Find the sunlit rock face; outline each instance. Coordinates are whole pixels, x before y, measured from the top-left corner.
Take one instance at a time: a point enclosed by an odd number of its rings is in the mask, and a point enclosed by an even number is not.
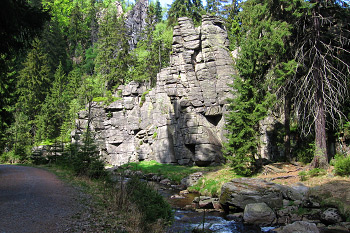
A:
[[[138,0],[140,1],[136,1],[136,3],[132,10],[131,10],[126,13],[126,20],[125,24],[128,29],[128,33],[130,37],[129,44],[131,50],[135,49],[138,41],[142,40],[142,33],[146,26],[146,21],[148,13],[148,0]]]
[[[232,98],[228,84],[232,84],[235,72],[233,68],[233,61],[228,49],[229,43],[223,21],[213,16],[203,16],[202,25],[196,29],[191,19],[184,17],[179,19],[179,25],[174,27],[172,51],[170,59],[170,66],[161,70],[157,77],[156,87],[150,89],[149,85],[133,82],[118,88],[122,98],[105,107],[95,102],[91,114],[92,118],[91,127],[95,133],[101,153],[108,163],[115,165],[120,165],[129,162],[148,160],[155,160],[162,163],[184,164],[205,166],[215,163],[224,162],[221,150],[224,139],[224,116],[227,110],[227,98]],[[87,112],[80,112],[76,130],[72,134],[73,140],[79,140],[83,130],[86,126],[88,117]]]

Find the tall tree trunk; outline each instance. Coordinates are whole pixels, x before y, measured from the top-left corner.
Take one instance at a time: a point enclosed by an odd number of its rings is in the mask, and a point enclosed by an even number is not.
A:
[[[311,166],[315,168],[317,167],[322,168],[327,168],[328,166],[328,156],[327,152],[326,135],[326,131],[325,108],[322,94],[320,90],[319,89],[317,94],[318,102],[315,125],[315,153]]]
[[[285,95],[285,104],[284,108],[285,122],[284,126],[285,128],[284,147],[284,152],[286,160],[290,162],[291,160],[290,150],[291,146],[290,141],[290,116],[291,100],[290,95],[289,93]]]
[[[321,0],[315,0],[316,4],[312,12],[313,16],[313,24],[315,35],[314,45],[315,49],[314,53],[312,72],[312,76],[316,85],[316,92],[315,96],[316,100],[315,125],[315,154],[311,166],[315,168],[326,168],[328,165],[328,160],[326,138],[326,130],[325,107],[323,91],[323,87],[324,79],[323,75],[321,71],[322,67],[321,59],[320,55],[321,51],[320,40],[320,4]]]

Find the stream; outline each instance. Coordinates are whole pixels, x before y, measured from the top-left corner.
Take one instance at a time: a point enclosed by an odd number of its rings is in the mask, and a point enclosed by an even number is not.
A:
[[[189,193],[186,197],[182,198],[171,198],[175,195],[178,195],[180,190],[169,189],[169,187],[155,182],[150,182],[158,191],[170,204],[174,210],[174,217],[175,217],[173,225],[169,227],[167,231],[168,233],[179,232],[183,233],[198,232],[210,232],[227,233],[231,232],[236,233],[253,233],[268,232],[275,227],[261,227],[244,225],[243,223],[237,222],[231,220],[227,220],[225,213],[221,212],[205,210],[199,212],[192,210],[184,210],[183,208],[187,205],[191,205],[193,199],[200,195],[193,193]]]

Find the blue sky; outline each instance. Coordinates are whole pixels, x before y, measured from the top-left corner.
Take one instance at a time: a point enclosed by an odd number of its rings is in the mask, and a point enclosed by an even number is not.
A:
[[[171,5],[170,4],[174,1],[172,0],[159,0],[162,6],[163,7],[167,7],[167,4]]]

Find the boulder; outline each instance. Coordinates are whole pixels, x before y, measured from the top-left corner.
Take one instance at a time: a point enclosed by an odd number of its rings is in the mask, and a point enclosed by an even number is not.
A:
[[[270,225],[276,220],[276,216],[274,212],[266,203],[262,202],[260,203],[254,203],[248,204],[245,206],[243,218],[245,222],[249,224],[262,225]]]
[[[191,174],[187,177],[186,177],[181,180],[181,184],[182,184],[188,187],[195,185],[202,176],[203,178],[203,173],[201,172],[197,172],[192,174]]]
[[[224,209],[228,210],[229,206],[233,206],[237,208],[244,209],[247,204],[264,202],[270,207],[274,209],[281,208],[283,205],[283,197],[280,185],[265,181],[261,179],[249,178],[237,178],[239,179],[234,179],[230,182],[226,183],[222,186],[220,198],[220,202]]]
[[[329,208],[322,212],[321,215],[321,219],[324,223],[328,224],[332,224],[337,223],[342,221],[342,218],[339,213],[337,209],[333,208]]]
[[[288,225],[277,231],[279,233],[318,233],[320,232],[316,225],[316,224],[304,221],[297,221],[293,223]]]

